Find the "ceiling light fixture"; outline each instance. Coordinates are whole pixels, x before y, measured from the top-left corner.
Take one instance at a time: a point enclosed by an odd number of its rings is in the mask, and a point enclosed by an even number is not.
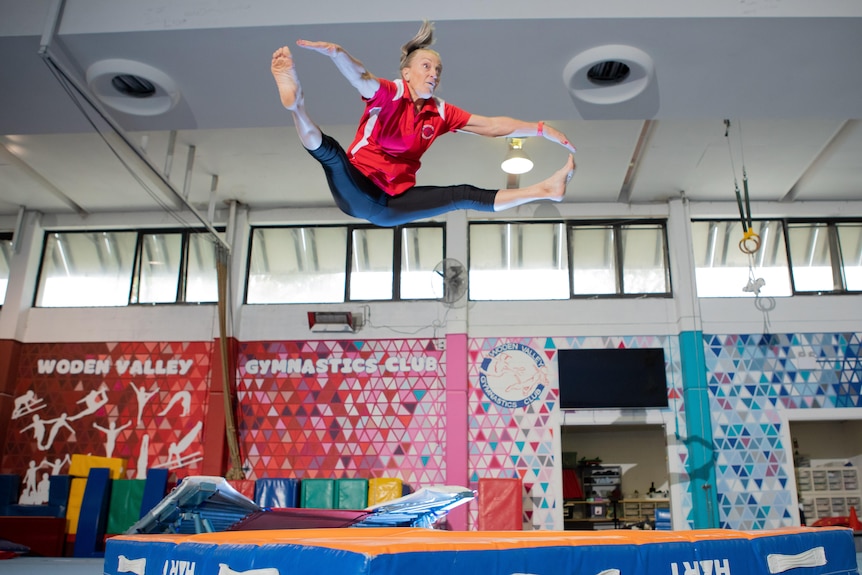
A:
[[[525,138],[508,138],[508,151],[505,158],[501,164],[501,169],[508,174],[521,174],[529,172],[533,167],[533,162],[526,153],[523,148]]]

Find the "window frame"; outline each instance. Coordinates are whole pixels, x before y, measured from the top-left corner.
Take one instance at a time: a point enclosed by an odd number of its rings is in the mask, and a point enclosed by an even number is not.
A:
[[[361,223],[309,225],[301,224],[279,225],[274,224],[254,225],[250,226],[248,247],[246,259],[243,299],[243,305],[311,305],[363,303],[410,302],[437,301],[430,298],[401,298],[402,254],[401,236],[404,229],[427,228],[437,228],[441,230],[442,258],[446,258],[446,224],[441,222],[415,222],[398,226],[384,227]],[[257,230],[276,229],[299,229],[301,228],[343,228],[346,233],[346,245],[344,265],[345,279],[341,302],[286,302],[248,303],[248,288],[252,270],[251,265],[254,242],[254,235]],[[380,299],[350,299],[350,292],[352,272],[351,265],[354,247],[354,232],[360,230],[390,230],[392,235],[392,297]]]
[[[862,226],[862,218],[809,218],[765,217],[754,220],[756,222],[769,221],[779,223],[784,239],[784,247],[790,290],[790,294],[784,297],[802,296],[804,297],[826,295],[857,295],[862,294],[862,290],[848,290],[844,265],[844,255],[838,231],[838,227],[842,224],[856,224]],[[790,228],[795,225],[825,225],[828,233],[827,241],[830,249],[829,255],[832,275],[833,285],[839,284],[838,289],[826,290],[798,290],[794,271],[790,232]],[[738,218],[711,218],[697,217],[690,220],[689,225],[699,222],[712,222],[716,223],[739,222]],[[738,297],[736,296],[712,296],[716,297]]]
[[[670,267],[669,247],[667,227],[667,220],[663,218],[638,218],[626,220],[569,220],[565,221],[567,236],[567,250],[569,257],[569,285],[570,299],[574,300],[597,299],[614,299],[673,298],[673,292],[672,271]],[[576,227],[608,227],[613,229],[613,234],[615,265],[615,286],[616,292],[612,294],[574,294],[574,287],[573,273],[574,255],[570,249],[572,236]],[[622,233],[625,227],[648,224],[660,227],[664,247],[662,256],[664,269],[666,274],[668,291],[662,292],[644,292],[628,293],[623,291],[625,285],[624,248],[622,241]]]
[[[793,296],[848,295],[857,295],[862,294],[862,290],[853,290],[847,289],[847,282],[844,267],[844,256],[837,227],[841,224],[855,224],[862,225],[862,219],[854,218],[784,218],[783,222],[787,254],[788,268]],[[809,290],[801,291],[797,289],[789,237],[789,229],[795,225],[814,225],[817,224],[825,225],[828,235],[827,240],[830,251],[830,261],[833,284],[833,290]]]
[[[14,255],[14,232],[7,232],[3,231],[5,232],[0,232],[0,242],[9,242],[12,248],[13,248],[11,253],[12,255],[8,263],[11,264],[12,262],[12,258]],[[0,310],[5,303],[6,293],[3,293],[0,299]],[[8,281],[11,281],[11,265],[10,266],[10,276],[7,282],[7,291],[8,289]]]
[[[577,300],[608,299],[632,299],[655,298],[667,299],[673,297],[673,282],[669,250],[667,218],[634,218],[625,220],[615,219],[606,219],[588,220],[578,219],[532,220],[500,220],[470,221],[467,226],[519,224],[521,225],[544,224],[563,225],[565,233],[568,291],[568,301]],[[667,280],[668,291],[663,292],[629,293],[622,293],[625,270],[623,266],[624,254],[621,236],[623,228],[635,225],[656,225],[660,227],[664,246],[662,257]],[[613,228],[614,240],[613,252],[616,266],[615,273],[615,293],[583,294],[575,294],[573,274],[574,264],[574,255],[571,248],[573,231],[578,227],[609,227]],[[500,299],[488,300],[469,297],[469,301],[484,302],[567,301],[566,299],[526,299],[512,300]],[[468,274],[472,269],[472,251],[468,245]],[[468,228],[468,242],[471,235]]]
[[[143,306],[198,305],[215,305],[218,301],[194,302],[185,301],[187,282],[189,239],[192,234],[209,234],[205,228],[115,228],[93,229],[52,229],[44,231],[35,286],[31,302],[32,307],[42,309],[70,309],[66,306],[37,306],[42,277],[44,270],[44,262],[48,245],[48,237],[54,234],[136,233],[133,261],[129,271],[130,277],[129,290],[126,295],[126,304],[122,306],[105,306],[113,308]],[[143,237],[149,234],[181,234],[181,258],[178,268],[179,277],[176,299],[171,302],[133,302],[132,297],[137,288],[139,294],[141,259],[142,255]],[[224,233],[226,229],[222,226],[215,226],[216,231]],[[79,307],[83,308],[92,306],[71,306],[72,310]]]

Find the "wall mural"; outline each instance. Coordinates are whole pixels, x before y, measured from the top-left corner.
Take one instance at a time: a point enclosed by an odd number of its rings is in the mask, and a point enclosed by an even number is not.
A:
[[[433,339],[408,340],[240,343],[238,360],[241,448],[249,477],[399,477],[414,487],[445,483],[445,354]],[[167,467],[178,477],[200,473],[204,419],[211,366],[212,342],[192,343],[95,343],[22,345],[12,413],[0,471],[22,476],[22,503],[43,502],[47,475],[66,473],[71,453],[126,458],[128,478],[142,477],[147,467]],[[793,471],[791,447],[783,445],[782,410],[862,407],[862,368],[859,333],[833,334],[703,335],[716,459],[717,493],[721,526],[736,529],[777,528],[791,524],[792,495],[786,487]],[[474,487],[480,477],[520,477],[525,487],[524,524],[531,529],[554,529],[559,510],[554,438],[560,419],[557,398],[556,349],[607,347],[664,347],[669,358],[668,379],[679,434],[685,434],[677,337],[621,337],[469,339],[469,474]],[[691,509],[685,466],[684,436],[669,448],[669,468],[680,488],[675,503],[688,518]]]
[[[862,360],[860,354],[861,333],[809,334],[778,334],[704,335],[707,374],[711,405],[714,441],[717,453],[716,469],[718,502],[721,526],[734,529],[769,529],[792,525],[793,495],[787,485],[794,472],[792,446],[784,444],[782,411],[862,407]]]
[[[482,477],[520,478],[525,489],[524,516],[525,529],[562,529],[562,501],[558,501],[561,462],[556,461],[554,438],[560,427],[561,416],[558,404],[558,376],[556,358],[558,349],[626,347],[663,347],[668,362],[667,377],[672,408],[677,410],[678,428],[683,435],[685,430],[679,350],[675,339],[662,336],[632,336],[627,337],[531,338],[499,338],[473,339],[469,341],[470,418],[469,423],[469,474],[474,488]],[[685,470],[686,451],[681,443],[668,446],[669,466],[677,486],[680,501],[673,502],[690,514],[691,501],[687,488],[688,476]],[[471,524],[476,525],[478,511],[471,509]]]
[[[42,485],[47,483],[47,476],[66,473],[72,453],[126,459],[127,478],[143,478],[148,467],[169,469],[177,477],[199,474],[203,457],[203,424],[207,400],[212,349],[212,343],[139,343],[22,344],[12,414],[1,468],[3,473],[18,473],[22,478],[22,503],[42,503],[48,501]]]
[[[409,340],[252,342],[240,343],[237,360],[240,446],[247,479],[270,477],[321,478],[346,478],[397,477],[414,489],[446,482],[445,457],[447,437],[446,430],[445,353],[434,339]]]

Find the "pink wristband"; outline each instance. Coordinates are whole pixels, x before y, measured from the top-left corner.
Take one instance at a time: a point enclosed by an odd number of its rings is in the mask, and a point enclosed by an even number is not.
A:
[[[543,128],[544,124],[543,120],[538,122],[537,131],[537,136],[542,138],[543,134]]]

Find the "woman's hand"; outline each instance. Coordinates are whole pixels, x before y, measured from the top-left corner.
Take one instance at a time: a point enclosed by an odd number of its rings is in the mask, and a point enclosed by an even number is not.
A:
[[[559,144],[567,149],[572,153],[577,152],[575,148],[569,141],[565,135],[560,131],[544,123],[541,130],[541,136],[548,140]]]
[[[344,50],[339,45],[329,42],[313,41],[301,40],[301,39],[296,42],[298,46],[332,57]]]

